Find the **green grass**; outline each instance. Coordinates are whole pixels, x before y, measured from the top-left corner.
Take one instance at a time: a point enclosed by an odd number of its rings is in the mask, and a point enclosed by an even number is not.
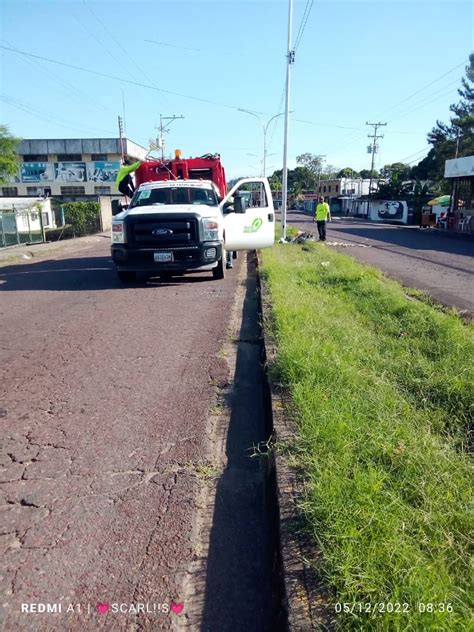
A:
[[[341,630],[471,630],[470,536],[474,526],[469,508],[472,493],[470,461],[466,451],[468,423],[473,413],[472,383],[473,329],[457,316],[406,295],[410,292],[373,270],[320,244],[280,245],[263,252],[261,272],[270,289],[278,354],[273,373],[290,391],[299,423],[299,434],[289,449],[288,459],[303,470],[307,491],[302,507],[306,526],[324,556],[322,572],[336,603],[407,603],[410,612],[373,616],[357,612],[336,615]],[[419,613],[418,603],[452,604],[453,612]]]

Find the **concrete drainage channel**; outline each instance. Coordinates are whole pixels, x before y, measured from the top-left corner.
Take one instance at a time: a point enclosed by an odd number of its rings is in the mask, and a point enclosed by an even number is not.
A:
[[[282,632],[288,629],[279,541],[279,515],[276,490],[275,463],[269,441],[272,435],[271,399],[265,373],[264,348],[261,327],[260,296],[256,271],[256,256],[250,253],[239,267],[239,286],[231,319],[230,336],[222,351],[229,370],[228,384],[218,385],[216,405],[211,420],[210,435],[214,438],[213,453],[208,456],[220,473],[204,486],[199,502],[193,539],[196,553],[195,560],[183,579],[183,600],[186,605],[186,618],[180,620],[178,628],[216,632],[237,631]]]

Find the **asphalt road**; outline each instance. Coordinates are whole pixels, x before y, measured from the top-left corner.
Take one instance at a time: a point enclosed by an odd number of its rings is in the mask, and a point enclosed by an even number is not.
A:
[[[221,350],[226,337],[234,297],[247,273],[243,256],[224,281],[213,281],[210,273],[193,274],[171,282],[121,287],[112,269],[107,239],[76,252],[66,251],[51,260],[0,267],[1,365],[0,426],[3,443],[0,455],[1,560],[0,564],[2,629],[11,630],[166,629],[180,625],[179,612],[160,613],[160,605],[175,602],[178,611],[183,600],[182,587],[196,553],[194,516],[203,478],[213,469],[214,439],[208,421],[210,408],[215,404],[216,389],[233,380]],[[147,603],[148,613],[112,613],[112,604],[130,605]],[[249,616],[261,609],[257,601],[248,600]],[[54,609],[48,614],[37,614],[38,604]],[[251,445],[252,429],[245,439]]]
[[[428,231],[421,231],[416,227],[403,227],[353,221],[336,218],[328,224],[327,243],[352,256],[361,262],[380,268],[383,272],[407,286],[417,288],[426,292],[442,304],[455,307],[471,316],[474,314],[474,241],[458,239],[432,233]],[[296,226],[317,236],[317,229],[310,216],[299,213],[289,213],[287,217],[288,224]]]

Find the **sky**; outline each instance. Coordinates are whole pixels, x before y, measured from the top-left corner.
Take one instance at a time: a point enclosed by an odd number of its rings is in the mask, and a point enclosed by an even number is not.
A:
[[[156,136],[161,117],[184,116],[170,124],[165,140],[167,153],[179,147],[185,157],[219,152],[229,178],[261,175],[264,137],[263,126],[276,114],[283,113],[286,75],[289,0],[152,0],[34,0],[3,0],[0,9],[0,121],[20,138],[94,138],[118,136],[117,116],[124,117],[127,137],[145,147]],[[294,0],[291,39],[296,61],[291,67],[288,166],[293,169],[298,155],[308,152],[325,156],[326,166],[370,169],[371,156],[366,151],[372,129],[365,122],[385,122],[375,160],[375,168],[398,161],[416,164],[429,152],[426,136],[437,120],[450,121],[449,105],[460,100],[457,91],[474,45],[473,3],[461,1],[396,0],[348,1]],[[284,116],[278,116],[267,126],[267,176],[283,165]],[[257,117],[239,110],[251,110]]]

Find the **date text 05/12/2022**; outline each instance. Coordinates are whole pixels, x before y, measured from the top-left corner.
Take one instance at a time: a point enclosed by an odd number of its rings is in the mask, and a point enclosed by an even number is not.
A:
[[[400,602],[380,602],[376,603],[362,602],[345,603],[337,602],[334,607],[336,613],[364,614],[375,615],[389,613],[407,613],[413,610],[423,613],[430,613],[443,612],[452,613],[454,609],[452,604],[443,602],[436,603],[426,602],[428,603],[420,602],[413,605],[408,603]]]

